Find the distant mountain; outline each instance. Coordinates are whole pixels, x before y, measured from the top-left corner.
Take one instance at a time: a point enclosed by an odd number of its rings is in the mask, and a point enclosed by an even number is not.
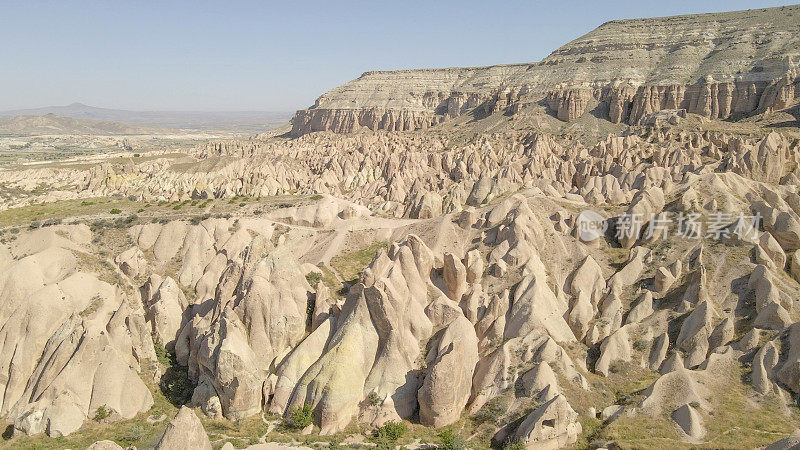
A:
[[[0,118],[0,135],[44,135],[63,134],[86,135],[126,135],[175,133],[173,129],[162,127],[150,127],[128,124],[120,122],[113,122],[89,119],[79,119],[68,117],[63,117],[51,113],[43,115],[23,115],[12,118]]]
[[[371,71],[320,96],[312,107],[299,111],[292,121],[294,136],[315,131],[352,132],[364,128],[398,131],[428,128],[461,116],[481,117],[501,113],[511,116],[543,106],[563,122],[574,121],[585,115],[598,116],[613,123],[637,124],[654,111],[679,109],[714,119],[735,118],[783,108],[795,101],[800,54],[800,5],[719,13],[610,21],[559,48],[539,62],[480,67]]]
[[[261,132],[287,124],[293,112],[251,111],[210,112],[192,111],[138,111],[120,110],[94,107],[79,103],[73,103],[65,106],[53,106],[38,108],[12,110],[0,112],[0,118],[11,118],[19,116],[40,116],[49,114],[76,119],[85,119],[116,122],[122,122],[132,125],[185,129],[208,130],[225,130],[249,132]]]

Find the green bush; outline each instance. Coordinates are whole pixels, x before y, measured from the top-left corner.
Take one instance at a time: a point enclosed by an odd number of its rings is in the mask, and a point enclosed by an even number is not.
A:
[[[189,402],[193,393],[195,387],[188,375],[188,368],[178,364],[174,353],[167,351],[161,343],[155,343],[154,348],[158,362],[163,365],[166,369],[161,379],[160,387],[162,392],[167,399],[171,403],[176,406],[180,406]]]
[[[175,406],[182,406],[190,401],[195,387],[188,375],[188,368],[178,365],[171,367],[167,370],[162,378],[161,387],[162,391],[167,399]]]
[[[121,210],[117,208],[114,208],[110,210],[110,214],[120,214],[122,212]]]
[[[101,406],[97,408],[94,419],[98,421],[102,420],[108,417],[111,413],[111,412],[105,405],[101,405]]]
[[[380,404],[381,403],[381,399],[379,395],[376,392],[372,391],[368,396],[368,403],[372,406],[376,406]]]
[[[108,226],[108,222],[105,220],[96,220],[98,221],[93,221],[90,225],[90,230],[93,232],[97,232]]]
[[[647,349],[649,347],[649,343],[647,340],[643,339],[638,339],[640,340],[635,341],[633,346],[635,350],[639,351],[643,351]]]
[[[190,401],[195,387],[188,375],[188,368],[180,365],[174,365],[167,370],[162,378],[161,387],[162,391],[167,399],[175,406],[182,406]]]
[[[313,323],[313,320],[315,308],[315,298],[309,295],[307,299],[306,312],[306,326],[310,329]]]
[[[312,288],[316,286],[322,278],[322,274],[318,272],[309,272],[305,277],[307,281]]]
[[[190,222],[192,225],[196,225],[200,224],[203,220],[210,218],[210,214],[205,214],[201,215],[195,216],[191,218]]]
[[[301,429],[305,428],[313,423],[313,411],[312,407],[309,403],[305,403],[302,407],[296,407],[291,410],[285,420],[285,425],[290,428],[297,429]]]
[[[167,369],[173,365],[173,357],[164,347],[160,342],[154,343],[154,348],[157,358],[158,362],[165,366]]]
[[[449,430],[445,430],[439,434],[439,438],[441,443],[438,447],[439,449],[448,450],[464,450],[467,448],[466,441],[462,436],[456,434]]]
[[[503,446],[503,450],[525,450],[525,444],[521,442],[509,438],[504,444]]]
[[[403,423],[392,422],[388,422],[376,430],[376,438],[379,440],[385,440],[390,442],[394,442],[400,439],[407,431],[407,426]]]
[[[616,360],[610,364],[609,369],[610,372],[615,374],[624,372],[626,367],[626,366],[624,362],[620,360]]]
[[[329,441],[328,450],[338,450],[342,448],[341,442],[341,438],[335,437]]]

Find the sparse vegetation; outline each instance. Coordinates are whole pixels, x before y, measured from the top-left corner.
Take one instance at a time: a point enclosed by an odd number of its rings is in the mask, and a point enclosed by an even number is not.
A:
[[[99,295],[95,295],[90,301],[89,305],[82,311],[79,314],[80,317],[85,318],[91,316],[99,308],[102,303],[102,299]]]
[[[370,406],[376,406],[380,404],[381,403],[381,399],[379,395],[375,392],[374,391],[370,392],[367,399]]]
[[[392,422],[388,422],[376,430],[372,441],[376,444],[377,448],[394,448],[396,442],[408,431],[408,427],[404,423]]]
[[[378,242],[364,248],[357,250],[341,254],[330,259],[330,264],[342,277],[346,281],[351,282],[358,279],[361,272],[373,259],[379,250],[388,248],[388,243],[384,242]]]
[[[323,276],[321,272],[309,272],[305,277],[308,283],[312,288],[315,286],[322,280]]]
[[[489,400],[486,404],[471,417],[471,419],[476,425],[480,425],[484,423],[488,423],[492,425],[498,425],[500,420],[506,411],[505,398],[499,396]]]
[[[101,421],[107,418],[111,415],[111,411],[104,405],[100,405],[102,406],[98,407],[95,413],[94,420],[99,421]]]
[[[624,372],[626,366],[624,362],[620,360],[614,360],[609,366],[609,370],[610,372],[615,374]]]
[[[160,364],[168,368],[172,366],[173,362],[172,357],[160,342],[154,342],[154,348],[157,359]]]
[[[465,450],[467,446],[466,440],[461,436],[455,433],[450,430],[443,430],[439,435],[440,442],[439,449],[446,450]]]
[[[285,424],[288,428],[295,429],[303,429],[312,424],[313,422],[313,410],[311,404],[306,403],[301,407],[295,407],[291,409],[285,420]]]
[[[525,444],[510,438],[505,442],[504,443],[502,449],[505,450],[525,450]]]
[[[194,216],[189,222],[193,225],[198,225],[203,221],[208,219],[211,217],[210,214],[204,214],[202,215]]]
[[[161,378],[160,387],[163,394],[169,402],[176,406],[180,406],[189,402],[195,387],[188,375],[188,367],[180,366],[177,362],[174,353],[167,351],[162,344],[157,342],[154,346],[155,351],[158,362],[165,367],[164,373]]]

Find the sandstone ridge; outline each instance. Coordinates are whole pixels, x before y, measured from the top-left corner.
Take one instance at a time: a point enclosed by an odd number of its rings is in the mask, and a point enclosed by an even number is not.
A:
[[[714,119],[723,119],[782,108],[795,103],[800,95],[798,65],[800,58],[800,6],[659,18],[610,21],[558,49],[538,63],[468,68],[454,68],[367,72],[357,79],[323,94],[311,108],[298,111],[292,121],[292,134],[299,135],[315,131],[352,132],[360,129],[402,131],[428,128],[460,115],[470,113],[480,116],[501,112],[513,115],[528,104],[546,102],[552,113],[562,120],[574,120],[600,105],[600,115],[613,122],[638,123],[648,114],[659,110],[680,109]]]

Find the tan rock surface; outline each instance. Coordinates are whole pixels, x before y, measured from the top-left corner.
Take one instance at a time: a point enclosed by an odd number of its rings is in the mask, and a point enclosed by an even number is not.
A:
[[[195,449],[212,449],[211,444],[201,423],[193,411],[186,407],[182,407],[174,418],[169,423],[163,435],[156,446],[156,449],[162,450],[194,448]]]

